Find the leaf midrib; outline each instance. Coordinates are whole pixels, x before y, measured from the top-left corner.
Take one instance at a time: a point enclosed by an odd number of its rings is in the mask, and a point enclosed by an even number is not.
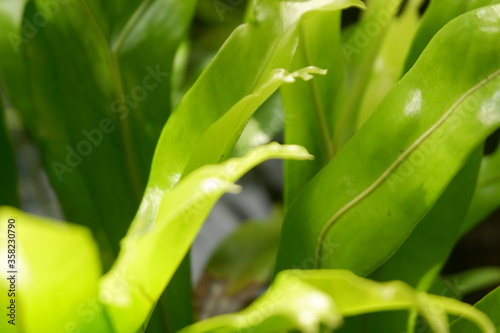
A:
[[[147,8],[151,5],[153,0],[144,0],[139,7],[135,10],[133,14],[127,22],[115,41],[111,46],[112,53],[116,55],[122,47],[125,40],[128,35],[133,29],[137,24],[146,11]]]
[[[311,80],[307,83],[309,87],[314,107],[314,113],[324,146],[324,153],[327,158],[327,162],[333,158],[334,154],[333,146],[329,129],[327,123],[327,119],[325,111],[322,103],[320,99],[318,86],[316,80]],[[299,41],[304,55],[305,61],[308,65],[312,64],[311,56],[306,45],[306,37],[304,33],[304,28],[302,23],[299,23],[299,34],[301,41]]]
[[[456,101],[437,122],[426,131],[395,160],[370,186],[340,209],[334,214],[330,218],[325,224],[320,232],[315,252],[316,264],[319,268],[320,264],[319,257],[321,259],[323,243],[327,233],[334,223],[338,219],[351,208],[364,199],[380,185],[413,151],[450,117],[450,116],[468,97],[481,88],[500,75],[500,69],[487,77],[471,88]]]
[[[125,26],[119,36],[120,43],[116,43],[111,47],[96,19],[86,0],[78,0],[84,12],[88,17],[100,40],[106,53],[111,76],[115,89],[115,97],[118,101],[121,96],[125,96],[124,91],[123,82],[121,77],[119,64],[117,58],[117,53],[125,38],[127,33],[135,26],[145,10],[145,7],[149,6],[152,0],[145,0],[134,13]],[[126,117],[119,122],[121,129],[120,133],[125,154],[125,166],[130,180],[133,193],[137,203],[140,203],[142,196],[142,188],[139,177],[139,168],[137,164],[138,160],[132,146],[131,133],[129,117]]]

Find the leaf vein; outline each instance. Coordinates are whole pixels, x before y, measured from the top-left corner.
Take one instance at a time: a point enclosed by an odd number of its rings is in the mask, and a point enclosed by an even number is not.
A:
[[[334,223],[337,220],[352,207],[361,201],[379,186],[408,156],[411,153],[438,128],[447,120],[450,116],[464,101],[468,97],[491,81],[495,78],[500,75],[500,70],[498,70],[487,77],[471,88],[456,101],[437,122],[426,131],[393,162],[370,186],[340,209],[326,222],[319,234],[316,249],[316,266],[320,266],[319,257],[321,259],[323,243],[327,233]]]

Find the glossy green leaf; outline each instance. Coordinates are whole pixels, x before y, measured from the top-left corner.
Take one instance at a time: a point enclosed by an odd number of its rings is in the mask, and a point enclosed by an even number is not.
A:
[[[193,332],[231,332],[250,329],[254,332],[277,332],[296,328],[303,332],[320,332],[320,323],[330,330],[342,326],[342,316],[353,316],[368,312],[407,309],[417,309],[426,319],[435,332],[449,332],[446,314],[462,315],[479,327],[482,332],[495,333],[494,328],[488,317],[467,304],[451,299],[417,292],[404,283],[398,281],[379,283],[358,277],[348,270],[315,270],[311,271],[289,270],[280,273],[271,287],[265,294],[248,308],[238,313],[219,316],[197,323],[181,331],[182,333]]]
[[[460,15],[468,11],[476,9],[481,7],[500,3],[498,0],[459,0],[451,1],[431,0],[430,4],[423,16],[407,59],[404,72],[407,72],[411,68],[427,45],[438,31],[450,21]]]
[[[312,79],[312,73],[320,74],[324,74],[325,71],[314,67],[308,67],[292,73],[288,73],[282,69],[273,70],[263,82],[261,86],[255,87],[253,92],[243,98],[210,126],[206,130],[200,139],[198,145],[192,148],[189,155],[185,153],[175,156],[174,147],[164,144],[159,144],[173,159],[178,161],[185,159],[187,156],[191,156],[184,169],[183,175],[188,175],[192,171],[201,166],[219,162],[228,158],[236,143],[244,127],[256,109],[279,88],[282,84],[295,82],[296,77],[306,80]],[[188,289],[190,285],[188,272],[189,260],[185,259],[183,263],[180,267],[182,271],[177,272],[172,281],[167,293],[176,293],[175,289]],[[150,202],[145,202],[141,209],[147,210],[151,209],[146,205]],[[196,123],[190,123],[191,128],[196,129]],[[157,188],[158,184],[155,180],[153,184],[154,188]],[[151,186],[149,186],[146,193],[150,193]],[[171,179],[173,185],[177,180]],[[194,113],[189,113],[188,116],[192,117]],[[168,168],[170,164],[165,165]]]
[[[441,270],[458,239],[459,231],[462,225],[472,198],[473,191],[477,178],[482,153],[482,149],[476,149],[462,169],[455,177],[435,204],[422,220],[418,224],[400,248],[381,266],[370,276],[380,281],[397,280],[405,282],[420,291],[428,291]],[[397,313],[380,313],[369,319],[370,325],[370,332],[378,332],[384,329],[395,332],[405,330],[407,326],[408,314],[399,312]]]
[[[418,224],[403,244],[392,257],[373,274],[380,280],[390,280],[394,279],[401,280],[418,289],[424,291],[428,290],[433,279],[440,270],[451,252],[458,238],[458,233],[462,225],[470,203],[479,168],[481,153],[481,149],[476,149],[462,169],[455,177],[435,204],[422,220]]]
[[[326,75],[307,82],[302,82],[281,88],[281,93],[285,114],[285,142],[291,144],[299,144],[305,147],[316,157],[312,163],[297,163],[293,161],[285,161],[285,190],[284,197],[286,206],[294,199],[298,192],[320,169],[328,163],[333,156],[332,136],[329,116],[331,115],[336,94],[341,90],[331,88],[341,86],[344,72],[343,61],[340,46],[340,12],[320,12],[312,13],[303,19],[298,26],[300,37],[298,46],[292,62],[292,68],[299,68],[311,64],[330,69]]]
[[[278,93],[275,93],[258,108],[251,119],[250,118],[235,146],[232,153],[235,156],[241,156],[257,146],[269,143],[280,134],[283,132],[285,123],[285,117],[280,97]],[[299,84],[300,79],[296,84]]]
[[[76,1],[37,0],[29,2],[25,10],[22,29],[8,31],[15,37],[17,56],[11,63],[0,63],[9,98],[23,116],[27,128],[42,152],[46,169],[68,219],[92,228],[100,244],[105,268],[109,268],[118,251],[120,239],[124,236],[140,202],[147,179],[156,142],[171,110],[170,85],[173,60],[179,44],[184,37],[192,16],[196,1]],[[76,192],[79,200],[73,199]]]
[[[478,181],[475,190],[473,199],[465,222],[460,232],[462,236],[465,234],[482,221],[495,210],[500,206],[500,149],[498,149],[492,154],[484,157],[482,162]]]
[[[286,83],[294,83],[297,77],[307,81],[313,78],[312,74],[326,74],[326,71],[315,67],[307,67],[296,71],[292,73],[288,73],[282,69],[277,69],[272,71],[262,85],[258,87],[250,94],[244,97],[208,128],[200,139],[200,143],[192,152],[192,156],[185,169],[185,174],[189,174],[193,170],[203,165],[216,163],[227,159],[234,147],[244,127],[255,110],[267,99],[282,85]]]
[[[475,308],[487,314],[492,321],[496,329],[496,333],[500,331],[500,313],[498,310],[498,304],[500,304],[500,287],[498,287],[473,306],[476,307]],[[476,327],[475,327],[462,317],[456,321],[452,323],[451,327],[453,332],[460,333],[475,333],[479,332]]]
[[[322,68],[329,68],[329,73],[325,77],[303,84],[299,84],[282,88],[282,95],[286,112],[286,124],[285,139],[287,143],[304,145],[316,158],[314,163],[302,164],[291,161],[286,162],[285,203],[290,203],[299,191],[321,168],[327,164],[344,143],[344,135],[348,138],[356,129],[355,121],[362,122],[366,118],[399,78],[407,51],[418,20],[417,8],[421,1],[411,1],[400,18],[393,18],[401,1],[370,1],[362,20],[349,31],[341,44],[339,13],[313,13],[303,20],[299,26],[301,38],[291,66],[304,66],[309,63],[317,64]]]
[[[88,332],[113,332],[98,298],[98,283],[101,272],[98,250],[90,232],[83,227],[31,215],[9,207],[0,207],[0,218],[2,225],[0,236],[2,263],[2,271],[9,279],[3,277],[0,281],[0,299],[3,306],[14,304],[15,318],[8,316],[15,324],[8,323],[5,311],[0,326],[0,330],[5,333],[14,332],[32,333],[61,332],[70,330]],[[15,255],[11,259],[6,256]],[[13,255],[10,250],[15,250]],[[8,313],[13,313],[9,308]]]
[[[185,176],[190,171],[206,163],[217,163],[223,155],[218,146],[210,145],[204,143],[206,133],[214,123],[221,120],[233,106],[265,85],[274,71],[280,68],[288,71],[298,38],[297,25],[301,18],[308,13],[318,10],[334,11],[353,5],[360,5],[360,1],[354,0],[315,0],[306,2],[272,1],[255,1],[249,11],[247,22],[236,29],[192,88],[188,91],[167,123],[158,144],[168,148],[169,154],[156,154],[151,172],[157,186],[166,189],[172,188],[178,180]],[[217,134],[227,136],[223,142],[234,139],[235,132],[232,127],[230,132]],[[202,159],[188,152],[201,152],[211,160]],[[185,127],[190,128],[189,136],[185,135]],[[223,151],[229,150],[224,143]]]
[[[333,148],[335,155],[356,132],[362,97],[365,92],[379,52],[385,38],[384,38],[402,2],[401,0],[373,0],[367,3],[367,10],[362,14],[362,18],[356,25],[352,27],[343,35],[342,52],[347,64],[345,84],[341,87],[342,91],[335,102],[334,107],[335,112],[332,117],[333,135]]]
[[[155,195],[158,189],[168,191],[182,178],[188,175],[190,171],[209,163],[215,163],[227,158],[243,127],[257,106],[266,98],[285,80],[289,80],[293,77],[284,75],[282,79],[270,80],[270,76],[277,67],[287,68],[289,59],[294,51],[294,41],[297,37],[293,30],[302,14],[313,9],[325,9],[332,10],[344,7],[356,2],[345,0],[332,4],[328,1],[314,1],[315,5],[296,3],[256,3],[254,12],[257,16],[251,18],[251,22],[238,28],[225,44],[212,63],[189,92],[185,96],[168,122],[158,143],[158,147],[162,147],[154,158],[150,181],[145,196]],[[150,201],[145,199],[139,211],[146,212],[155,211]],[[288,13],[295,9],[295,16],[284,16],[277,22],[272,13]],[[138,219],[151,219],[144,213],[139,215]],[[219,89],[224,86],[231,87],[230,91]],[[296,75],[304,75],[308,72],[300,72]],[[247,60],[242,64],[241,57]],[[186,128],[190,130],[186,136]],[[179,281],[187,279],[181,277]]]
[[[263,161],[272,158],[311,159],[306,150],[298,146],[281,146],[275,142],[268,145],[257,148],[242,158],[231,159],[219,165],[208,165],[196,170],[179,182],[173,190],[166,191],[159,187],[146,194],[144,200],[148,202],[148,210],[140,210],[122,243],[122,249],[118,258],[111,270],[103,278],[101,284],[101,297],[109,313],[117,332],[133,332],[138,329],[147,317],[154,304],[166,286],[188,250],[203,222],[218,198],[225,192],[235,190],[234,182],[251,168]]]
[[[410,0],[406,5],[401,14],[393,19],[389,25],[381,43],[380,49],[373,62],[372,68],[365,91],[362,97],[357,122],[357,127],[360,127],[395,84],[402,77],[404,64],[412,42],[420,19],[418,10],[423,1],[421,0]]]
[[[146,190],[146,197],[158,188],[168,191],[181,179],[197,168],[210,163],[215,163],[227,159],[247,121],[258,106],[281,84],[294,78],[279,69],[287,69],[294,52],[297,38],[296,27],[301,17],[312,10],[337,10],[360,2],[355,0],[317,1],[299,2],[278,2],[258,1],[254,3],[247,23],[237,28],[225,43],[212,62],[184,97],[167,123],[158,142],[158,147],[163,147],[161,153],[155,154],[151,171],[151,181]],[[140,211],[155,211],[146,199],[141,206]],[[294,75],[309,78],[308,71],[316,71],[312,69],[298,72]],[[181,282],[188,279],[180,277],[177,281]]]
[[[2,157],[2,161],[0,164],[0,205],[19,206],[19,202],[17,186],[17,170],[16,157],[12,146],[10,140],[9,132],[6,120],[2,99],[0,97],[0,150]]]
[[[500,36],[500,6],[493,6],[470,12],[453,21],[438,33],[412,69],[393,89],[359,131],[342,150],[303,190],[290,208],[285,218],[276,269],[321,267],[349,269],[360,275],[367,275],[391,256],[435,203],[472,151],[500,125],[500,57],[500,44],[496,43]]]

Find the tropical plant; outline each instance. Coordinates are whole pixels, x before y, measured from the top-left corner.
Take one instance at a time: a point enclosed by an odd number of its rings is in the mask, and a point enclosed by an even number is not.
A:
[[[500,0],[432,0],[425,9],[423,0],[253,0],[248,3],[243,20],[211,58],[210,50],[195,57],[196,44],[188,33],[196,13],[235,24],[244,1],[184,1],[0,0],[0,81],[3,101],[0,120],[1,173],[0,204],[2,271],[0,302],[7,313],[1,323],[2,332],[232,332],[337,331],[346,332],[500,332],[500,287],[493,290],[474,306],[449,296],[449,281],[439,273],[458,240],[500,206],[500,149],[493,133],[500,127]],[[285,159],[283,221],[243,227],[220,246],[208,268],[230,281],[233,289],[242,289],[251,281],[272,282],[268,290],[245,310],[195,322],[188,251],[212,207],[225,192],[239,192],[236,181],[253,167],[269,159]],[[47,174],[69,224],[24,212],[18,194],[15,152],[8,137],[12,114],[17,114],[40,152]],[[499,284],[500,268],[490,267],[464,273],[460,287],[462,291]],[[360,14],[353,24],[346,24],[344,10]],[[284,144],[269,141],[284,127]],[[242,248],[250,248],[248,257],[236,257]],[[492,145],[485,154],[484,143],[488,137]],[[265,107],[268,100],[282,107]]]

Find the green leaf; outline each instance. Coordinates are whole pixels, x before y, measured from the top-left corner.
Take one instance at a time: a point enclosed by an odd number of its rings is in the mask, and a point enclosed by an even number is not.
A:
[[[130,332],[139,329],[190,247],[204,220],[217,200],[225,191],[235,191],[234,182],[256,164],[271,158],[311,159],[306,150],[298,146],[284,146],[274,143],[257,148],[242,158],[235,158],[218,165],[208,165],[196,170],[180,181],[176,187],[170,191],[157,187],[146,194],[145,199],[147,210],[140,210],[122,243],[122,249],[118,258],[111,270],[101,280],[101,297],[118,332]]]
[[[500,314],[498,310],[498,304],[500,304],[500,287],[498,287],[473,306],[476,307],[475,308],[487,314],[493,322],[496,329],[496,333],[500,331]],[[451,327],[453,332],[460,333],[474,333],[479,332],[476,327],[475,327],[462,317],[452,323]]]
[[[497,149],[493,154],[483,157],[478,181],[475,189],[474,196],[465,221],[459,234],[464,235],[482,221],[495,210],[500,206],[500,149]]]
[[[368,312],[407,309],[417,309],[424,316],[435,332],[448,332],[446,313],[463,316],[479,327],[482,332],[495,333],[494,327],[486,316],[469,305],[452,299],[417,292],[404,283],[397,281],[379,283],[358,277],[348,270],[314,270],[310,271],[290,270],[280,273],[271,287],[265,294],[248,308],[238,313],[219,316],[197,323],[184,329],[181,333],[196,332],[232,332],[242,330],[251,330],[255,332],[277,332],[296,328],[303,332],[320,332],[320,323],[330,330],[342,326],[342,316],[353,316]]]
[[[421,291],[428,291],[441,270],[458,239],[459,234],[469,206],[476,181],[483,149],[476,149],[462,169],[455,177],[433,207],[419,223],[394,255],[393,255],[370,276],[379,281],[400,280]],[[377,332],[381,330],[394,331],[401,331],[407,329],[408,313],[397,313],[382,313],[370,318],[370,332]],[[410,318],[416,319],[416,315]]]
[[[148,322],[143,324],[147,333],[160,332],[158,333],[175,332],[195,322],[195,316],[193,302],[193,294],[191,278],[191,261],[186,259],[190,257],[185,255],[185,260],[182,261],[167,287],[159,298],[154,310]]]
[[[368,4],[368,9],[360,23],[350,29],[345,42],[341,43],[339,12],[324,12],[312,13],[299,24],[300,41],[292,65],[298,67],[314,64],[322,68],[328,68],[329,72],[325,77],[283,88],[282,94],[286,115],[285,142],[292,144],[300,144],[307,148],[316,158],[314,163],[304,164],[288,161],[285,166],[285,203],[290,203],[302,187],[323,167],[328,163],[343,143],[344,135],[350,136],[356,130],[355,121],[363,122],[380,100],[399,78],[405,56],[411,41],[411,31],[415,29],[418,16],[417,9],[419,1],[411,1],[401,18],[392,19],[398,8],[400,1],[373,1]]]
[[[104,1],[70,0],[66,1],[36,0],[28,3],[25,10],[22,28],[11,29],[19,38],[15,67],[10,63],[0,61],[9,99],[21,113],[28,129],[41,151],[47,171],[68,219],[92,228],[100,244],[105,268],[109,268],[119,249],[119,242],[126,232],[140,202],[149,172],[154,149],[162,129],[171,111],[171,74],[174,57],[191,21],[196,1]]]
[[[385,38],[384,38],[402,2],[401,0],[373,0],[367,3],[367,9],[363,14],[361,19],[355,26],[351,27],[343,34],[342,51],[347,64],[345,84],[341,88],[343,93],[339,93],[334,105],[333,124],[333,150],[336,155],[344,145],[354,134],[357,130],[358,119],[363,96],[365,92],[379,52]]]
[[[401,280],[418,289],[424,291],[428,290],[434,278],[444,264],[458,239],[458,233],[462,225],[470,203],[479,168],[481,153],[481,149],[476,149],[462,169],[454,178],[435,204],[413,231],[396,253],[374,273],[377,279],[386,280],[394,279]]]
[[[310,78],[309,72],[317,72],[316,68],[306,69],[290,75],[285,72],[293,55],[297,38],[296,26],[301,17],[311,10],[337,10],[360,2],[355,0],[338,0],[334,2],[322,0],[305,3],[259,1],[255,3],[247,23],[237,28],[225,43],[212,62],[184,97],[167,123],[158,142],[158,147],[163,147],[163,152],[155,154],[151,171],[151,180],[146,190],[146,197],[158,188],[166,191],[171,189],[181,178],[185,177],[193,170],[206,164],[219,162],[227,159],[248,120],[257,107],[281,85],[287,81],[293,81],[293,76],[301,76],[306,79]],[[146,199],[141,206],[140,210],[147,211],[152,209]],[[174,283],[187,279],[182,277]]]
[[[266,85],[277,69],[289,69],[298,39],[297,25],[301,18],[314,11],[334,11],[354,5],[361,6],[361,2],[357,0],[316,0],[307,2],[285,1],[255,1],[248,12],[247,23],[238,27],[228,39],[213,60],[194,85],[186,94],[167,123],[158,144],[168,149],[169,154],[155,154],[151,174],[157,186],[163,189],[171,188],[192,170],[204,164],[217,162],[223,157],[227,158],[228,147],[234,144],[242,128],[238,125],[227,134],[217,132],[220,139],[210,138],[210,140],[220,140],[223,144],[222,148],[204,142],[208,137],[209,128],[218,121],[226,123],[223,118],[239,117],[233,108],[233,116],[225,116],[233,107],[238,108],[243,105],[234,106],[238,103],[247,103],[262,98],[258,96],[246,97],[256,93]],[[203,159],[191,152],[203,152]],[[223,125],[215,125],[212,133]],[[261,93],[269,94],[267,87]],[[189,128],[189,136],[186,135],[186,128]]]
[[[61,332],[69,330],[88,332],[113,332],[98,298],[98,283],[101,272],[98,250],[89,230],[83,227],[27,214],[9,207],[0,207],[0,218],[2,225],[0,236],[2,263],[2,272],[12,279],[2,278],[0,284],[1,292],[0,299],[3,305],[15,304],[15,325],[9,324],[4,314],[0,326],[1,332],[23,332],[32,333]],[[7,262],[8,249],[15,249],[13,262]]]
[[[342,84],[344,67],[340,46],[340,12],[315,12],[302,19],[298,27],[300,39],[291,66],[293,68],[300,68],[311,64],[330,69],[326,75],[307,82],[301,82],[281,88],[281,93],[285,114],[285,142],[291,144],[298,144],[304,146],[316,157],[312,163],[297,163],[293,161],[285,161],[285,204],[288,205],[295,197],[300,189],[324,166],[328,163],[333,156],[333,152],[330,116],[333,108],[333,102],[339,89],[332,91],[331,87],[337,87]]]
[[[311,268],[316,267],[349,269],[360,275],[367,275],[391,256],[435,203],[474,149],[500,125],[500,57],[500,44],[496,43],[500,36],[500,6],[497,5],[470,12],[451,22],[438,33],[412,69],[393,89],[359,131],[333,160],[304,188],[288,211],[284,223],[276,271],[291,268]]]
[[[474,292],[480,291],[500,284],[500,267],[487,266],[472,269],[455,274],[451,274],[439,279],[439,278],[435,280],[431,288],[429,289],[431,293],[437,294],[444,296],[455,298],[460,300],[465,296]]]
[[[420,18],[418,10],[422,3],[422,0],[410,0],[406,5],[404,10],[400,15],[393,18],[389,25],[381,43],[379,50],[373,62],[371,71],[365,91],[362,97],[357,122],[357,127],[359,128],[401,77],[403,72],[405,61],[414,37]]]
[[[6,121],[6,116],[3,105],[2,99],[0,97],[0,151],[2,155],[2,161],[0,164],[0,205],[19,206],[19,202],[17,186],[17,177],[18,179],[17,170],[16,157],[10,141],[9,132]]]
[[[315,72],[317,69],[306,69],[290,75],[278,68],[288,69],[290,59],[295,49],[295,42],[298,37],[295,30],[298,20],[310,10],[335,10],[360,2],[353,0],[339,0],[334,3],[330,1],[315,1],[307,3],[256,2],[251,12],[255,14],[248,19],[248,23],[237,28],[218,53],[210,65],[184,97],[167,123],[158,142],[158,147],[162,147],[162,152],[155,154],[151,171],[151,181],[146,190],[146,197],[158,189],[169,191],[181,179],[197,168],[210,163],[216,163],[227,158],[248,120],[257,107],[283,83],[292,80],[295,75],[310,78],[309,72]],[[140,211],[150,211],[149,201],[145,200],[141,206]],[[188,279],[182,276],[174,281],[177,284]],[[231,87],[228,89],[220,89],[220,87]],[[287,13],[295,13],[290,17]]]
[[[24,41],[21,31],[21,24],[23,16],[23,11],[27,0],[0,0],[0,49],[2,56],[0,59],[0,81],[4,82],[5,80],[9,79],[9,85],[4,87],[7,96],[11,99],[15,99],[21,103],[26,103],[27,98],[23,97],[26,89],[26,79],[20,55],[22,46]],[[23,107],[27,107],[27,104],[23,104]]]
[[[16,33],[21,37],[17,62],[22,62],[15,71],[8,68],[8,63],[2,63],[3,76],[10,101],[21,113],[28,129],[41,151],[47,171],[68,219],[89,226],[94,230],[102,247],[104,263],[108,266],[118,251],[119,240],[125,235],[128,221],[132,220],[146,184],[155,145],[170,111],[170,73],[175,52],[186,32],[196,1],[145,1],[133,4],[138,10],[121,12],[121,20],[128,22],[118,34],[112,37],[105,13],[99,2],[75,0],[62,1],[36,0],[28,2],[24,12],[23,25]],[[19,77],[26,78],[25,84],[19,84]],[[74,201],[75,190],[79,196],[79,201]]]
[[[232,153],[232,156],[241,156],[257,146],[271,142],[275,138],[284,130],[285,117],[280,97],[278,93],[275,93],[255,111],[254,115],[249,120],[235,146]],[[298,84],[302,81],[298,80],[295,84]]]
[[[460,0],[450,1],[432,0],[429,5],[424,14],[415,37],[405,65],[405,73],[412,67],[422,52],[426,47],[436,33],[450,21],[460,15],[468,11],[476,9],[481,7],[500,3],[498,0]]]
[[[193,170],[203,165],[216,163],[227,159],[233,149],[245,126],[255,110],[281,86],[286,83],[294,83],[297,77],[307,81],[313,78],[312,74],[326,74],[326,71],[315,67],[307,67],[296,71],[292,73],[288,73],[283,69],[277,69],[272,71],[261,86],[256,87],[253,92],[240,100],[206,130],[199,141],[199,145],[192,151],[190,160],[185,169],[184,174],[188,174]]]

